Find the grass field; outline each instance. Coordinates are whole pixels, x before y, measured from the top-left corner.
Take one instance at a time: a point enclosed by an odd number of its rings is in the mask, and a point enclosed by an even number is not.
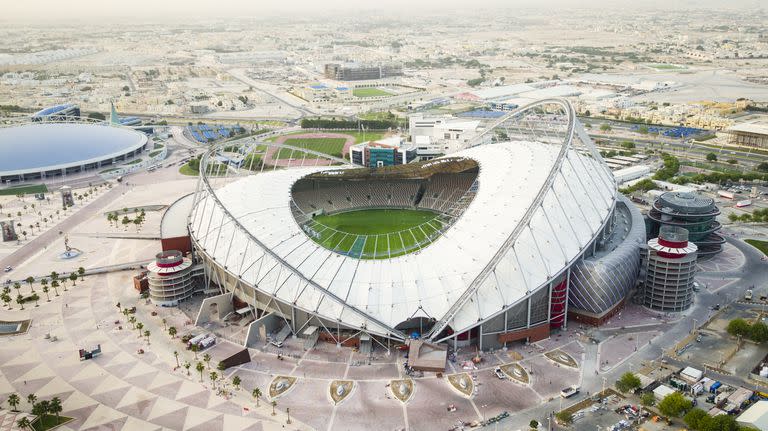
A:
[[[353,96],[362,98],[371,97],[375,97],[388,96],[393,95],[386,91],[382,90],[378,88],[354,88],[353,91]]]
[[[346,140],[342,138],[314,138],[310,139],[302,138],[297,138],[293,139],[287,139],[283,144],[308,149],[337,157],[342,157],[342,153]],[[305,157],[305,153],[296,151],[289,149],[280,149],[274,158],[279,159],[285,159],[290,158],[292,153],[294,159],[300,159]],[[311,154],[306,154],[306,159],[313,159],[318,157]]]
[[[0,195],[10,195],[14,196],[20,194],[24,194],[47,193],[49,189],[43,183],[38,185],[34,185],[20,186],[4,189],[0,189]]]
[[[327,132],[342,134],[351,136],[355,138],[355,144],[368,141],[382,139],[386,133],[382,131],[368,131],[364,132],[356,130],[333,130]],[[266,138],[264,141],[269,142],[274,142],[281,136],[289,136],[294,135],[312,133],[307,131],[298,131],[283,135]]]
[[[382,259],[406,254],[433,241],[437,236],[437,232],[443,225],[439,215],[431,211],[402,209],[367,209],[317,216],[309,224],[316,235],[309,234],[312,239],[327,248],[341,253],[365,259]]]
[[[768,241],[764,241],[751,239],[747,239],[744,241],[761,251],[764,255],[768,256]]]
[[[190,167],[188,163],[183,165],[179,168],[179,173],[190,176],[198,176],[199,172],[191,167]]]

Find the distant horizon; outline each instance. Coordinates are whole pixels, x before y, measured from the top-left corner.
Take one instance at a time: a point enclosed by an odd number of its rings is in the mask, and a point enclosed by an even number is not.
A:
[[[117,6],[105,7],[104,3],[91,0],[38,0],[34,2],[15,1],[5,6],[0,21],[22,24],[30,24],[62,21],[79,22],[95,19],[142,19],[146,22],[173,22],[174,18],[183,19],[187,18],[210,19],[235,18],[250,19],[262,17],[311,18],[302,13],[313,13],[323,16],[329,14],[345,16],[369,12],[390,13],[394,16],[406,16],[412,13],[428,10],[439,15],[452,11],[475,11],[494,8],[506,10],[549,10],[559,8],[570,10],[581,9],[596,9],[612,12],[675,10],[687,9],[694,10],[741,10],[762,11],[766,8],[760,0],[737,0],[726,2],[715,0],[674,0],[670,1],[654,0],[621,0],[615,1],[595,0],[475,0],[470,4],[465,0],[390,0],[384,5],[379,1],[361,0],[352,7],[347,0],[326,0],[320,3],[310,0],[293,0],[286,2],[271,2],[267,4],[245,0],[220,0],[216,2],[188,2],[181,0],[164,0],[160,2],[147,0],[134,0],[129,3],[121,3]]]

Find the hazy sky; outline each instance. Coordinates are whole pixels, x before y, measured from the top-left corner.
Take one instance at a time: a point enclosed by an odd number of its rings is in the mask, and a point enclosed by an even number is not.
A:
[[[271,0],[0,0],[2,8],[1,20],[40,21],[80,18],[84,19],[112,17],[143,17],[150,21],[169,17],[209,15],[219,17],[231,16],[290,15],[313,11],[328,11],[353,12],[373,9],[400,15],[420,10],[425,12],[431,10],[494,8],[508,9],[538,7],[596,7],[616,10],[670,7],[675,8],[725,7],[734,8],[758,7],[762,0],[285,0],[281,1]]]

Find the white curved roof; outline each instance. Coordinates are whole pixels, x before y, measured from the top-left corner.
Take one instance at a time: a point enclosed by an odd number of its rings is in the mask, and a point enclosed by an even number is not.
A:
[[[199,245],[222,266],[260,290],[308,311],[382,334],[393,332],[397,324],[415,315],[442,318],[451,311],[450,325],[456,330],[467,328],[519,301],[565,269],[593,239],[612,210],[616,190],[607,168],[591,154],[571,148],[565,154],[553,179],[549,175],[557,163],[561,145],[527,141],[517,141],[475,147],[450,155],[475,159],[479,166],[477,194],[460,218],[438,239],[420,251],[389,259],[364,260],[337,254],[315,243],[300,229],[291,212],[290,195],[292,183],[309,173],[335,169],[340,167],[305,167],[270,171],[238,179],[218,189],[216,195],[221,203],[256,240],[241,234],[209,195],[202,195],[193,213],[191,228]],[[537,210],[528,211],[543,187],[547,187]],[[489,277],[480,276],[496,255],[496,265]],[[521,222],[511,247],[506,243]],[[466,297],[470,285],[477,289]],[[262,251],[262,246],[271,250],[275,255]]]

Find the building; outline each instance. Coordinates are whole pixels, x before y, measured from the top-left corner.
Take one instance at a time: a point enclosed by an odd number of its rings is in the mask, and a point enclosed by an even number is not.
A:
[[[350,147],[350,160],[353,164],[368,167],[377,167],[401,165],[409,163],[415,159],[417,155],[416,148],[411,145],[405,145],[399,137],[395,136],[377,141],[370,141],[361,143]]]
[[[644,306],[654,310],[668,312],[676,312],[683,311],[689,308],[693,301],[693,286],[696,269],[697,253],[697,245],[688,241],[688,233],[686,229],[668,225],[662,227],[658,238],[649,240],[647,253],[645,257],[645,275],[642,299]]]
[[[147,276],[149,288],[149,298],[154,304],[162,306],[176,306],[179,302],[188,299],[203,285],[195,280],[195,276],[201,275],[200,266],[195,267],[190,259],[186,257],[179,251],[169,250],[157,254],[155,261],[147,265],[148,272]]]
[[[755,403],[745,410],[742,414],[737,417],[736,421],[740,426],[751,427],[758,430],[764,430],[768,429],[768,401],[764,400],[760,400]]]
[[[768,124],[759,122],[749,122],[735,125],[725,129],[728,134],[728,145],[734,145],[761,148],[768,148]]]
[[[722,251],[726,239],[718,233],[722,226],[716,219],[720,212],[713,199],[692,192],[682,191],[672,191],[660,195],[653,203],[648,215],[650,222],[649,237],[659,236],[661,226],[683,227],[688,231],[688,237],[691,242],[695,243],[698,249],[698,256],[704,258],[709,257]]]
[[[365,64],[351,63],[347,64],[329,63],[324,66],[324,76],[329,79],[341,81],[374,80],[403,75],[402,66],[398,64]]]
[[[0,127],[0,180],[4,184],[34,180],[43,180],[91,171],[98,171],[129,160],[139,155],[148,148],[148,139],[146,135],[128,128],[103,124],[81,123],[32,123],[4,127]]]
[[[448,116],[429,116],[421,114],[408,116],[410,141],[416,146],[418,160],[427,160],[457,151],[465,147],[472,137],[476,136],[480,124],[479,120],[470,120]]]
[[[209,181],[202,175],[188,223],[196,260],[204,264],[208,289],[224,291],[255,308],[258,314],[278,315],[298,336],[314,325],[322,338],[339,343],[365,335],[384,344],[390,340],[404,341],[417,332],[420,340],[449,346],[474,345],[481,349],[499,348],[513,342],[543,340],[553,331],[566,326],[574,266],[601,249],[600,244],[615,235],[617,247],[622,236],[613,233],[618,219],[626,216],[612,175],[566,100],[550,99],[531,104],[500,119],[497,126],[514,132],[507,141],[491,142],[497,131],[493,127],[477,137],[479,144],[453,154],[428,161],[373,169],[360,168],[328,155],[325,160],[296,157],[282,169],[271,169],[270,160],[261,160],[262,167],[246,171],[228,170],[223,181]],[[317,221],[315,215],[372,208],[391,210],[417,208],[434,212],[438,226],[424,224],[396,232],[379,234],[340,233],[339,241],[320,242],[321,232],[338,233]],[[614,280],[597,278],[586,289],[609,290]],[[201,159],[201,173],[216,159],[218,149],[213,148]],[[281,147],[266,140],[258,145]],[[410,247],[402,238],[413,237]],[[260,199],[241,199],[246,194]]]
[[[31,118],[33,122],[56,121],[60,121],[79,120],[81,113],[79,106],[74,104],[63,104],[46,108],[33,114]]]

